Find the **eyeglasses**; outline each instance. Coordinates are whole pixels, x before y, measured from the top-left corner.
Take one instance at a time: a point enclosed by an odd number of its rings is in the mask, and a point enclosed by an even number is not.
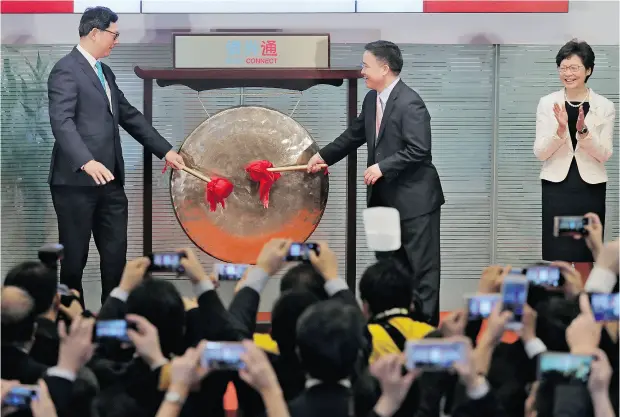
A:
[[[116,40],[120,35],[120,33],[118,32],[114,32],[104,29],[103,31],[107,32],[114,35],[114,40]]]
[[[558,67],[558,72],[562,73],[567,72],[573,73],[577,73],[583,66],[579,65],[570,65],[572,66],[564,67]]]

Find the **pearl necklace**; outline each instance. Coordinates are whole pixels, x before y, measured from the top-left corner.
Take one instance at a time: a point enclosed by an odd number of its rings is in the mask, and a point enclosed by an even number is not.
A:
[[[566,92],[566,88],[564,91],[565,100],[568,104],[568,105],[572,107],[577,108],[581,107],[588,99],[589,97],[590,90],[588,87],[586,95],[582,102],[578,104],[572,104],[570,100],[568,98]]]

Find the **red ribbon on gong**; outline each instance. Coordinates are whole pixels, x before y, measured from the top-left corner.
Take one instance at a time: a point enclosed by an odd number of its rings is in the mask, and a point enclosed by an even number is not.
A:
[[[218,177],[212,177],[210,182],[208,182],[205,188],[205,197],[207,202],[209,203],[210,209],[212,212],[216,211],[217,205],[221,204],[222,208],[225,208],[225,199],[232,193],[233,189],[233,184],[228,180],[224,178]]]
[[[266,160],[260,160],[258,161],[254,161],[245,166],[245,170],[249,175],[252,180],[259,183],[259,195],[264,207],[268,209],[269,203],[269,196],[270,190],[273,185],[282,175],[278,172],[271,172],[266,169],[274,167],[272,163]]]

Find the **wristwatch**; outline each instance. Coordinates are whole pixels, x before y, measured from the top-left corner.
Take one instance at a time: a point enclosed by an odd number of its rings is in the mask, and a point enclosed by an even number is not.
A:
[[[588,133],[588,129],[587,126],[584,125],[583,129],[580,131],[577,132],[581,135],[583,135]]]
[[[181,405],[185,402],[183,398],[179,393],[171,391],[169,391],[165,394],[164,401],[173,403]]]

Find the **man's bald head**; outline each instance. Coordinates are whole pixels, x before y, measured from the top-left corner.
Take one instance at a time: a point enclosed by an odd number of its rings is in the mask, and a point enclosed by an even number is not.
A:
[[[31,340],[34,332],[36,316],[34,309],[34,301],[30,295],[20,288],[11,286],[6,286],[2,288],[0,295],[0,320],[2,332],[1,331],[2,344],[8,344],[26,342]]]

